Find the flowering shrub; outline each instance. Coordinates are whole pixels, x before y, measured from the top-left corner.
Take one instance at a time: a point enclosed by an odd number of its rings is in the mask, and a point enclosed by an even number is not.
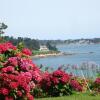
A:
[[[84,81],[84,79],[77,77],[73,78],[75,77],[73,77],[70,82],[70,84],[73,90],[80,92],[86,92],[87,88],[87,82],[88,82],[86,78]]]
[[[30,93],[31,88],[31,84],[29,84],[31,79],[31,77],[26,75],[27,73],[13,74],[2,73],[0,76],[0,82],[2,82],[0,85],[1,85],[0,88],[0,94],[2,98],[2,100],[8,97],[12,97],[12,100],[22,98],[24,98],[22,97]]]
[[[23,53],[27,55],[31,56],[32,52],[27,48],[25,48],[22,50],[22,54]]]
[[[70,84],[74,90],[78,91],[82,91],[82,87],[77,80],[71,80]]]
[[[87,80],[81,79],[83,78],[75,77],[72,75],[68,74],[61,70],[57,70],[53,72],[52,73],[46,72],[42,74],[42,79],[39,84],[37,88],[35,88],[35,96],[41,97],[44,96],[60,96],[69,95],[73,93],[73,91],[83,92],[84,90],[84,93],[87,89],[87,83],[86,85]]]
[[[98,94],[100,94],[100,77],[96,78],[96,79],[92,84],[91,86],[93,91],[94,91]]]
[[[11,44],[13,43],[7,42],[5,43],[1,43],[0,46],[0,54],[6,53],[8,50],[13,49],[11,50],[16,50],[16,47]]]
[[[72,75],[68,74],[60,69],[57,70],[51,73],[50,73],[47,71],[43,72],[34,64],[30,58],[31,54],[32,54],[30,50],[26,48],[22,48],[20,49],[9,42],[5,42],[0,44],[0,99],[3,100],[34,100],[33,94],[35,96],[41,97],[48,96],[57,96],[70,95],[74,91],[82,92],[87,89],[86,80],[85,80],[81,78],[75,77]],[[93,84],[94,90],[100,92],[100,78],[97,78]]]
[[[64,71],[58,70],[56,71],[55,71],[52,73],[45,72],[42,79],[40,83],[40,87],[42,88],[43,92],[44,92],[49,96],[56,96],[67,95],[71,94],[71,90],[69,86],[70,78],[71,78],[69,74],[66,74]]]
[[[12,43],[8,42],[4,42],[6,43],[1,43],[0,46],[0,99],[5,100],[32,100],[34,99],[31,93],[31,92],[34,88],[35,86],[34,75],[31,73],[36,73],[36,71],[38,72],[40,71],[37,67],[32,61],[29,57],[31,55],[31,51],[28,49],[23,49],[22,51],[20,50],[15,46]],[[36,82],[37,80],[39,78],[36,78]]]
[[[95,83],[96,85],[100,85],[100,77],[98,77],[97,79],[96,77]]]

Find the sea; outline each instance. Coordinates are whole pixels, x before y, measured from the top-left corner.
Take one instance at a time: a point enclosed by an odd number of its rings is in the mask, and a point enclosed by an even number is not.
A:
[[[74,65],[80,66],[85,63],[93,63],[92,64],[93,67],[93,65],[98,66],[100,67],[100,44],[71,44],[69,45],[66,44],[62,45],[57,45],[58,50],[62,52],[69,53],[71,54],[72,52],[72,55],[65,55],[57,56],[53,56],[42,58],[37,58],[33,59],[33,62],[37,64],[39,67],[41,64],[46,67],[50,67],[54,69],[56,69],[61,66],[65,66],[69,65],[73,66]],[[72,72],[70,71],[68,70],[68,72]],[[88,71],[87,73],[89,73]],[[90,66],[91,64],[89,65]]]

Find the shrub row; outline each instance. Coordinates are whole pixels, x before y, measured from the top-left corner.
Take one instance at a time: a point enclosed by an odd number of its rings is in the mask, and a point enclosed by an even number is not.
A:
[[[22,48],[14,46],[12,43],[6,42],[0,44],[0,99],[3,100],[34,100],[34,96],[36,97],[55,96],[71,95],[74,92],[72,91],[85,92],[87,89],[87,85],[88,81],[78,77],[76,77],[61,70],[57,70],[51,73],[47,72],[49,71],[43,72],[32,62],[32,61],[30,57],[32,53],[31,52],[30,50],[26,48]],[[100,92],[100,78],[97,78],[91,85],[91,89],[93,89],[95,91]]]

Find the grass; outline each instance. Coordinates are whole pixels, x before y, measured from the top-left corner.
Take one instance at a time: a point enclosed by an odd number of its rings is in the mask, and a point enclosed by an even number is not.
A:
[[[93,96],[86,94],[76,94],[74,95],[61,97],[56,97],[46,98],[34,99],[37,100],[100,100],[100,95],[98,96]]]
[[[33,52],[33,56],[34,55],[47,54],[58,53],[58,51],[45,51],[33,50],[32,54]]]

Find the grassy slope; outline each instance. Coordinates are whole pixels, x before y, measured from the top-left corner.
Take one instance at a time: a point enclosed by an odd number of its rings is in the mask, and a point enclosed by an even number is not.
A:
[[[43,51],[33,50],[33,55],[35,55],[46,54],[59,53],[58,51]]]
[[[37,100],[100,100],[100,96],[90,96],[86,94],[77,94],[75,95],[62,97],[48,98],[34,99]]]

